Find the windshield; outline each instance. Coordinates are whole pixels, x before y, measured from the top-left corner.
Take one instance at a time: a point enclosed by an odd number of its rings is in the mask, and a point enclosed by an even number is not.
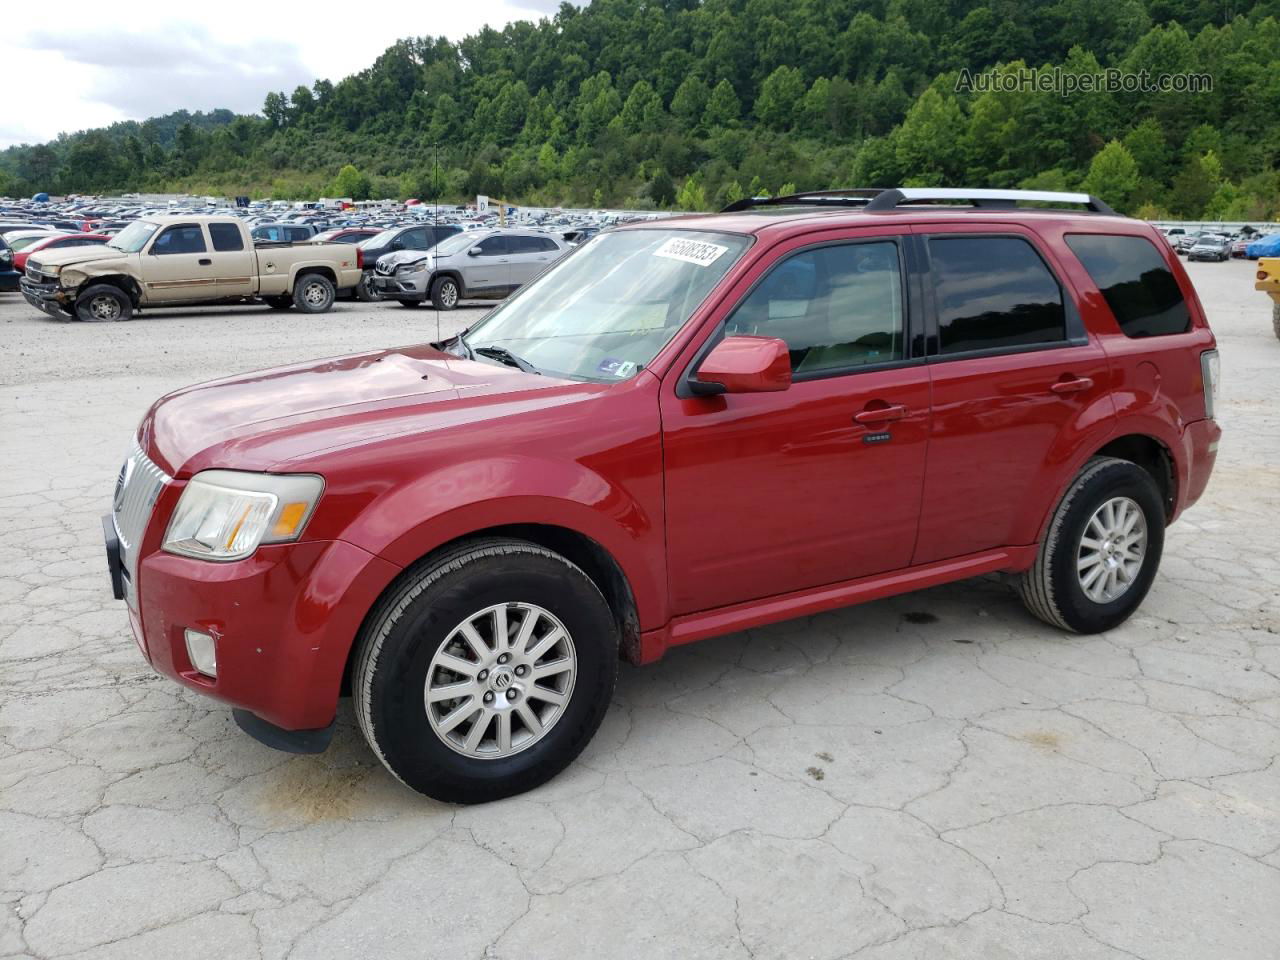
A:
[[[55,234],[39,234],[35,235],[20,235],[16,237],[12,236],[8,237],[8,242],[11,249],[16,252],[21,251],[41,241],[57,235]]]
[[[157,224],[144,221],[135,221],[116,235],[108,242],[107,246],[129,253],[139,252],[158,228]]]
[[[400,228],[384,230],[359,244],[360,248],[378,248],[388,246],[400,231]]]
[[[463,232],[453,234],[436,244],[433,252],[441,256],[447,256],[458,253],[483,239],[485,235],[477,236],[474,232],[470,233]]]
[[[721,233],[647,229],[598,234],[476,325],[464,340],[473,351],[498,346],[551,376],[610,383],[632,377],[651,362],[748,247],[749,237]]]

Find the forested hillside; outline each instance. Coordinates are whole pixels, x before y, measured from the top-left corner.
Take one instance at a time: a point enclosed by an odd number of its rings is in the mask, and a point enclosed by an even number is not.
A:
[[[597,0],[581,10],[564,3],[554,18],[483,31],[454,44],[442,38],[402,39],[370,67],[344,80],[266,94],[262,115],[229,117],[224,111],[117,126],[0,152],[0,193],[149,190],[287,197],[330,195],[464,198],[481,192],[522,203],[713,208],[746,194],[837,186],[899,184],[1085,187],[1129,213],[1234,219],[1275,218],[1280,206],[1280,0],[1055,0]],[[1137,74],[1209,74],[1212,91],[1195,93],[956,91],[962,71],[1015,73],[1030,66],[1081,76],[1112,68]]]

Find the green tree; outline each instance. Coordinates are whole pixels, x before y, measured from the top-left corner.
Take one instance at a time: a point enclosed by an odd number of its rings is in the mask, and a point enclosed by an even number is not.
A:
[[[803,75],[798,68],[787,66],[780,66],[767,77],[762,85],[760,94],[755,103],[755,111],[760,120],[772,129],[784,130],[792,128],[800,113],[800,103],[806,92]]]
[[[288,103],[283,93],[271,92],[266,95],[263,110],[263,114],[273,129],[283,126],[288,116]]]
[[[621,100],[607,71],[601,71],[583,83],[576,101],[576,108],[580,141],[585,143],[593,141],[619,112],[621,108]]]
[[[678,86],[672,98],[670,107],[672,115],[685,127],[691,129],[697,127],[701,121],[710,96],[710,91],[700,76],[688,75]]]
[[[662,128],[665,116],[661,99],[651,85],[646,80],[638,80],[632,87],[619,115],[619,121],[624,130],[630,133],[655,132]]]
[[[649,184],[648,194],[658,208],[670,207],[676,200],[677,195],[674,183],[669,174],[663,169],[659,169],[655,174]]]
[[[736,126],[741,114],[741,104],[731,84],[722,78],[712,90],[703,117],[703,123],[708,128]]]
[[[676,204],[680,209],[688,211],[704,211],[708,209],[708,203],[705,189],[701,183],[699,177],[695,174],[687,179],[681,188],[676,199]]]
[[[1127,148],[1118,140],[1112,140],[1094,156],[1082,185],[1084,190],[1120,210],[1125,210],[1139,182],[1139,169],[1136,161]]]
[[[371,198],[371,185],[368,177],[360,172],[353,164],[346,164],[341,169],[333,181],[330,189],[334,197],[348,197],[354,200],[366,200]]]

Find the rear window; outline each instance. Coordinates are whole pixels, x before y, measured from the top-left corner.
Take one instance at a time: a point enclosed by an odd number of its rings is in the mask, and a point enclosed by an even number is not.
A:
[[[1174,276],[1158,250],[1145,237],[1092,234],[1076,234],[1066,236],[1067,243],[1097,285],[1125,335],[1132,338],[1166,335],[1186,332],[1190,326],[1189,310]]]
[[[938,318],[940,353],[949,354],[1017,347],[1062,341],[1066,338],[1065,312],[1061,289],[1056,280],[1029,242],[1017,237],[934,237],[928,240]]]
[[[208,227],[214,251],[226,252],[243,250],[243,244],[242,235],[239,227],[233,224],[221,223],[210,223]]]

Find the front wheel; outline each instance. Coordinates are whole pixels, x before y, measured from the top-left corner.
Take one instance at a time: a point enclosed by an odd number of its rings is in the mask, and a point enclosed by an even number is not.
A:
[[[1017,587],[1029,611],[1049,624],[1085,635],[1111,630],[1129,618],[1145,598],[1156,574],[1162,554],[1165,518],[1161,495],[1151,475],[1132,462],[1104,457],[1092,458],[1064,495],[1054,515],[1033,567],[1022,575]]]
[[[76,299],[75,314],[81,321],[92,322],[107,322],[129,320],[132,314],[132,304],[128,295],[120,288],[106,284],[100,284],[89,287]]]
[[[431,287],[431,297],[435,310],[451,310],[456,307],[460,298],[460,290],[457,282],[453,277],[443,276],[435,279]]]
[[[362,302],[375,302],[382,299],[381,295],[374,286],[374,274],[372,270],[367,270],[363,272],[361,279],[355,288],[355,295],[358,300]]]
[[[336,290],[333,283],[328,278],[316,273],[310,273],[299,276],[296,281],[292,299],[295,306],[304,313],[320,313],[328,311],[332,306],[336,297]]]
[[[395,776],[413,789],[444,802],[473,803],[493,800],[530,790],[559,773],[582,751],[600,724],[612,696],[617,671],[618,633],[610,608],[594,582],[566,558],[530,542],[504,539],[471,540],[429,559],[407,572],[375,608],[361,634],[353,680],[357,719],[372,749]]]

